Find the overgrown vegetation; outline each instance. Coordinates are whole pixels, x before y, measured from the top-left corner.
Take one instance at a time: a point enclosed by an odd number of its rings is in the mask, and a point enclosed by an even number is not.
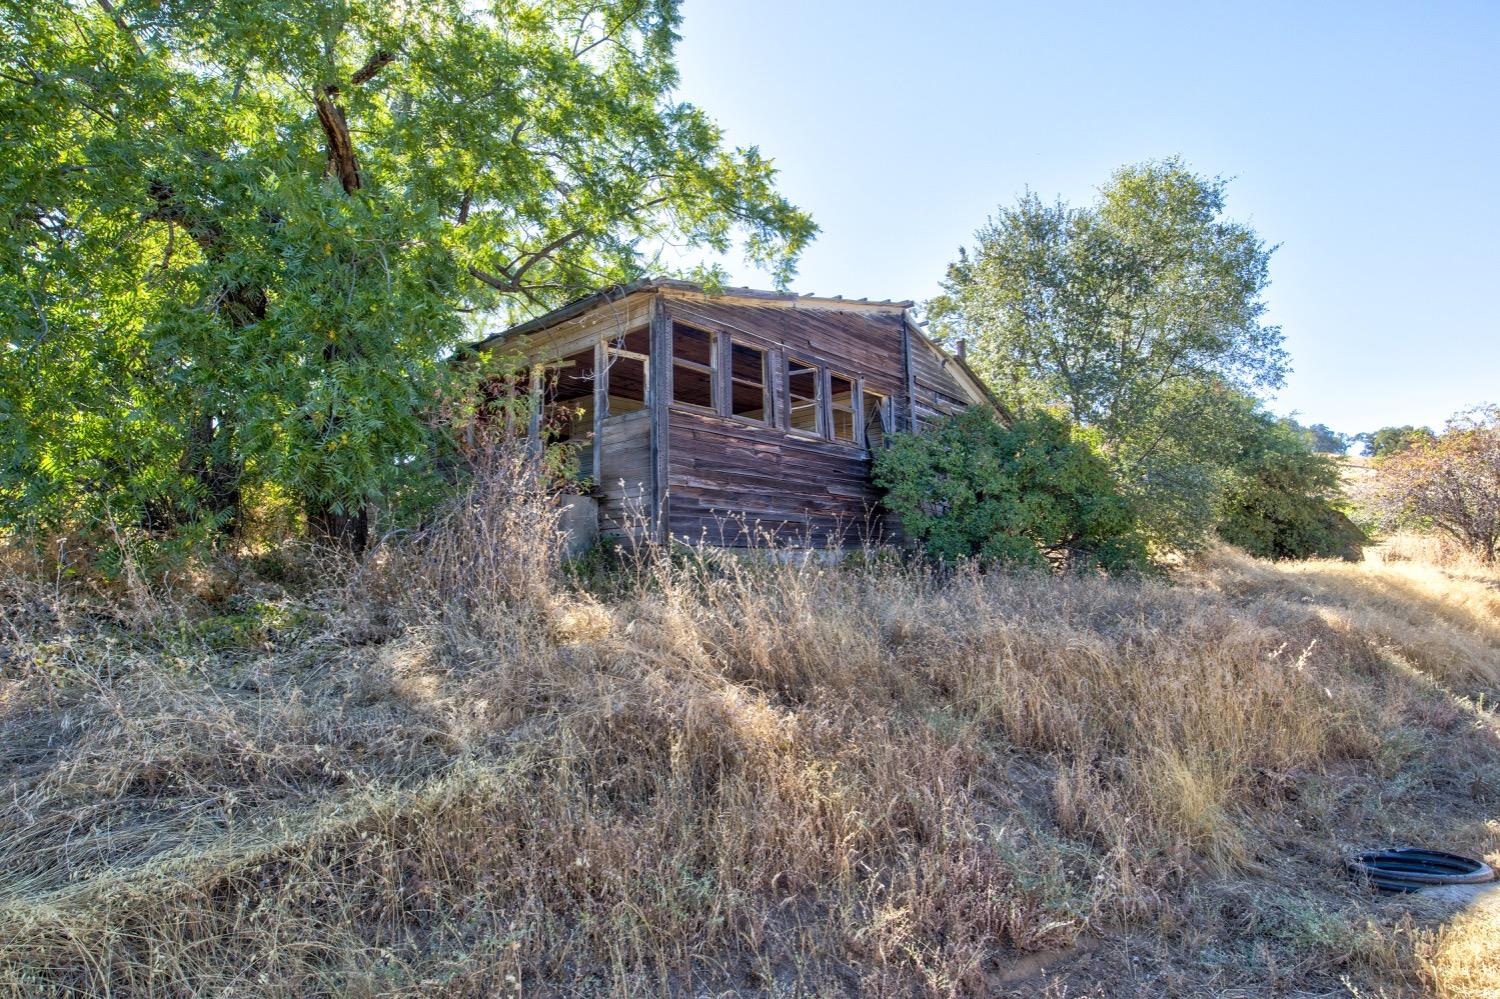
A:
[[[433,498],[429,486],[450,438],[430,410],[457,371],[444,358],[478,329],[466,319],[482,313],[493,321],[639,275],[661,241],[719,251],[739,242],[748,257],[783,282],[816,226],[775,191],[773,167],[753,147],[730,149],[705,113],[674,96],[677,0],[633,2],[239,0],[230,4],[42,0],[0,7],[0,109],[6,153],[0,192],[0,528],[56,534],[113,524],[119,532],[204,539],[239,529],[267,491],[286,498],[316,536],[357,548],[367,537],[374,507],[388,518]]]
[[[1383,458],[1418,443],[1429,443],[1437,437],[1429,428],[1410,425],[1385,427],[1375,431],[1358,435],[1356,439],[1364,445],[1369,456],[1373,458]]]
[[[1275,559],[1339,558],[1357,562],[1368,537],[1341,508],[1343,489],[1338,465],[1326,454],[1310,450],[1302,427],[1260,415],[1252,423],[1252,431],[1243,438],[1242,455],[1235,467],[1235,476],[1227,489],[1216,531],[1223,539],[1255,555]]]
[[[1096,430],[1121,488],[1131,496],[1152,539],[1162,547],[1192,549],[1210,540],[1226,474],[1234,459],[1223,444],[1238,433],[1242,410],[1238,398],[1280,385],[1288,365],[1279,328],[1263,324],[1270,249],[1251,228],[1226,217],[1224,180],[1196,175],[1179,159],[1124,166],[1103,186],[1097,202],[1085,207],[1045,203],[1032,192],[998,211],[949,269],[943,293],[928,304],[938,336],[966,340],[973,365],[1021,416],[1055,406],[1077,425]]]
[[[1134,572],[1150,565],[1142,504],[1122,491],[1099,448],[1098,433],[1069,427],[1063,419],[1044,412],[1003,426],[989,411],[974,408],[915,435],[897,435],[874,458],[874,479],[886,492],[883,500],[928,555],[938,560],[971,559],[1022,566]],[[1340,558],[1357,561],[1369,537],[1344,511],[1345,497],[1339,468],[1331,457],[1311,450],[1305,431],[1293,422],[1268,415],[1253,398],[1226,390],[1220,408],[1234,416],[1223,418],[1225,467],[1216,471],[1214,527],[1221,538],[1258,556],[1275,559]],[[1157,543],[1158,554],[1173,547]]]
[[[1357,561],[1364,538],[1341,510],[1334,431],[1268,417],[1254,393],[1281,383],[1279,331],[1262,323],[1269,250],[1250,228],[1224,219],[1224,185],[1173,160],[1123,168],[1087,210],[1027,196],[981,232],[931,308],[939,334],[968,339],[975,363],[1020,418],[970,409],[920,436],[892,434],[875,467],[889,503],[932,560],[877,550],[842,565],[777,553],[623,546],[577,572],[558,569],[557,479],[567,448],[537,449],[516,440],[529,415],[504,357],[478,369],[453,349],[474,330],[468,316],[504,317],[640,273],[654,245],[681,243],[722,250],[736,239],[782,282],[815,228],[782,197],[755,149],[728,150],[699,110],[675,101],[676,2],[42,2],[0,10],[0,108],[8,158],[0,187],[0,996],[1201,995],[1230,979],[1251,993],[1495,995],[1500,905],[1452,918],[1408,901],[1373,898],[1337,868],[1352,849],[1416,841],[1495,858],[1500,835],[1485,811],[1500,797],[1500,418],[1492,410],[1438,436],[1400,427],[1372,436],[1389,518],[1444,535],[1461,550],[1430,558],[1434,532]],[[1346,563],[1261,561],[1214,544],[1213,533],[1276,560],[1339,555]],[[375,509],[399,530],[359,561]],[[1187,556],[1171,581],[1146,572],[1152,552]],[[343,554],[291,540],[302,527]]]
[[[874,454],[874,479],[886,492],[883,503],[899,515],[904,530],[923,545],[930,557],[947,560],[970,559],[1036,568],[1059,564],[1075,570],[1096,566],[1112,572],[1139,570],[1147,565],[1146,547],[1130,504],[1120,495],[1109,470],[1085,435],[1072,431],[1064,420],[1043,413],[1005,427],[986,409],[974,407],[920,433],[893,435],[887,448]]]
[[[161,587],[127,573],[107,599],[21,564],[6,570],[0,693],[0,995],[448,996],[706,993],[1095,996],[1205,994],[1229,979],[1246,994],[1486,994],[1500,976],[1484,927],[1365,893],[1337,868],[1345,851],[1393,841],[1435,842],[1496,861],[1500,837],[1484,816],[1500,789],[1500,734],[1491,705],[1500,688],[1500,581],[1490,572],[1409,562],[1270,564],[1222,550],[1166,581],[923,570],[872,557],[847,564],[635,551],[594,594],[555,577],[544,550],[552,508],[499,457],[429,530],[352,567],[293,549]]]

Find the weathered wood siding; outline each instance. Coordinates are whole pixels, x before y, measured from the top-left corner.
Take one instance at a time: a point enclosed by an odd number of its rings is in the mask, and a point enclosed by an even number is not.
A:
[[[925,428],[942,418],[960,411],[975,403],[970,392],[961,381],[963,377],[956,364],[918,334],[912,333],[911,338],[911,389],[913,404],[912,409],[917,429]]]
[[[600,473],[598,488],[600,535],[614,537],[637,533],[649,518],[652,478],[651,413],[647,408],[633,412],[609,417],[601,421],[599,447]]]
[[[747,343],[791,353],[828,365],[832,370],[854,377],[864,377],[870,389],[895,399],[899,410],[905,407],[906,390],[904,380],[902,334],[904,324],[901,312],[843,312],[827,309],[733,305],[673,298],[666,301],[670,317],[698,328],[731,334]]]
[[[654,295],[638,294],[624,300],[600,305],[591,311],[550,328],[534,332],[529,335],[495,342],[485,349],[501,354],[514,354],[530,362],[561,358],[590,347],[602,338],[621,339],[629,332],[643,328],[649,320],[650,303]]]
[[[844,312],[826,309],[746,306],[673,298],[666,303],[673,320],[718,333],[771,352],[771,388],[781,410],[773,427],[674,405],[669,409],[666,524],[675,539],[743,546],[754,542],[755,533],[818,546],[849,544],[867,536],[885,537],[895,529],[879,506],[879,494],[870,479],[870,453],[849,443],[815,439],[787,431],[782,424],[785,408],[784,361],[788,354],[825,365],[833,372],[862,381],[866,388],[889,398],[898,417],[906,408],[903,350],[903,320],[899,311]]]
[[[647,408],[599,419],[583,467],[596,467],[601,535],[616,537],[664,528],[676,539],[737,546],[755,543],[757,534],[819,546],[849,544],[865,538],[900,541],[900,522],[882,511],[871,475],[871,453],[851,442],[816,436],[789,430],[786,362],[789,355],[822,367],[826,393],[829,375],[838,375],[888,400],[891,430],[918,429],[985,398],[976,380],[911,326],[902,303],[837,302],[753,293],[717,298],[671,286],[640,290],[583,310],[565,309],[555,325],[531,325],[524,336],[488,348],[515,351],[533,362],[593,351],[597,370],[605,357],[604,339],[623,347],[627,333],[637,341],[626,348],[644,354],[649,330],[649,386],[644,387]],[[718,378],[714,411],[671,403],[671,323],[719,334]],[[723,415],[734,407],[727,380],[731,340],[765,351],[774,419],[770,425]],[[619,371],[596,383],[579,430],[617,389],[627,388]],[[855,420],[859,422],[863,396],[855,392]]]
[[[882,537],[889,529],[870,475],[869,453],[845,444],[810,439],[705,413],[674,408],[671,412],[667,504],[668,527],[674,539],[742,547],[759,542],[759,535],[771,535],[784,542],[807,543],[820,547],[848,544],[872,535]]]

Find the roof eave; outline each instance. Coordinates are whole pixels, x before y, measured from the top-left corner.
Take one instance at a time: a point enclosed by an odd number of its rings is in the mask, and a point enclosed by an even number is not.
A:
[[[948,351],[925,333],[917,321],[914,313],[909,308],[904,314],[905,321],[910,329],[945,360],[953,363],[955,367],[965,375],[982,396],[994,409],[1006,424],[1013,424],[1017,421],[1014,412],[1000,400],[985,381],[968,364],[966,360]]]
[[[617,302],[643,291],[651,290],[658,286],[655,278],[643,278],[624,284],[616,284],[582,297],[544,314],[511,327],[469,345],[467,349],[475,351],[482,350],[504,341],[545,329],[581,315],[600,305],[610,302]]]
[[[858,300],[743,288],[726,288],[710,293],[697,283],[670,278],[646,277],[624,284],[617,284],[582,297],[544,314],[511,327],[469,345],[467,349],[473,351],[482,350],[511,339],[537,332],[582,315],[603,304],[620,301],[638,293],[658,290],[705,296],[711,298],[756,300],[796,307],[803,304],[858,311],[875,310],[905,313],[914,306],[913,301],[880,301]]]

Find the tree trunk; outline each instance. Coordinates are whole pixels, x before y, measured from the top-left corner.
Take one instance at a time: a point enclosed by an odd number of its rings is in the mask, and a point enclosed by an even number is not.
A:
[[[363,553],[368,546],[369,536],[369,507],[363,504],[354,513],[338,513],[330,506],[309,500],[306,513],[310,538],[316,543],[358,555]]]
[[[316,88],[314,95],[315,108],[326,139],[327,158],[326,173],[337,178],[346,194],[352,194],[363,187],[363,183],[344,108],[335,101],[340,89],[333,84]],[[308,531],[313,541],[359,555],[368,545],[369,507],[362,503],[355,512],[336,513],[329,505],[310,499],[307,506]],[[392,54],[379,52],[355,75],[354,83],[364,83],[393,58]],[[329,365],[338,358],[337,348],[331,344],[324,350],[324,362]],[[339,414],[330,412],[330,428],[338,426]]]
[[[180,470],[197,482],[203,510],[216,519],[224,516],[221,531],[234,536],[243,522],[239,510],[244,463],[237,450],[231,416],[213,399],[198,400],[179,463]],[[147,194],[153,206],[145,218],[184,228],[214,266],[222,265],[229,250],[221,224],[193,202],[182,199],[171,185],[154,178],[148,182]],[[217,314],[237,333],[267,319],[268,291],[252,284],[221,284],[215,297]],[[193,513],[178,501],[170,501],[145,510],[145,526],[149,529],[183,523],[192,519]],[[194,361],[211,368],[218,359],[202,356]]]
[[[241,510],[241,484],[244,466],[236,451],[233,426],[227,413],[205,411],[197,415],[188,440],[184,457],[185,470],[194,477],[200,486],[202,501],[209,516],[216,519],[223,518],[219,530],[226,537],[236,537],[242,524]]]
[[[215,518],[225,517],[220,528],[225,536],[236,537],[243,523],[240,509],[244,464],[235,440],[235,426],[230,413],[211,403],[205,403],[203,408],[195,417],[184,457],[186,470],[197,479],[208,514]],[[235,331],[242,331],[264,320],[267,314],[268,298],[264,288],[241,285],[225,289],[220,306],[221,312]]]

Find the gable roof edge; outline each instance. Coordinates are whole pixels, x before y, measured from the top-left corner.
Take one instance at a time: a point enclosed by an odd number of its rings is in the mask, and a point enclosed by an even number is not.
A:
[[[950,364],[962,376],[961,380],[971,392],[971,403],[990,405],[1007,425],[1017,422],[1014,413],[993,392],[978,374],[961,358],[949,352],[925,334],[918,323],[914,311],[908,307],[903,314],[906,327],[924,344],[938,355],[945,365]]]
[[[531,334],[585,314],[601,305],[617,303],[641,292],[655,290],[655,279],[643,278],[629,283],[613,285],[574,300],[546,313],[500,331],[469,345],[466,349],[475,351],[482,350],[507,340]]]

